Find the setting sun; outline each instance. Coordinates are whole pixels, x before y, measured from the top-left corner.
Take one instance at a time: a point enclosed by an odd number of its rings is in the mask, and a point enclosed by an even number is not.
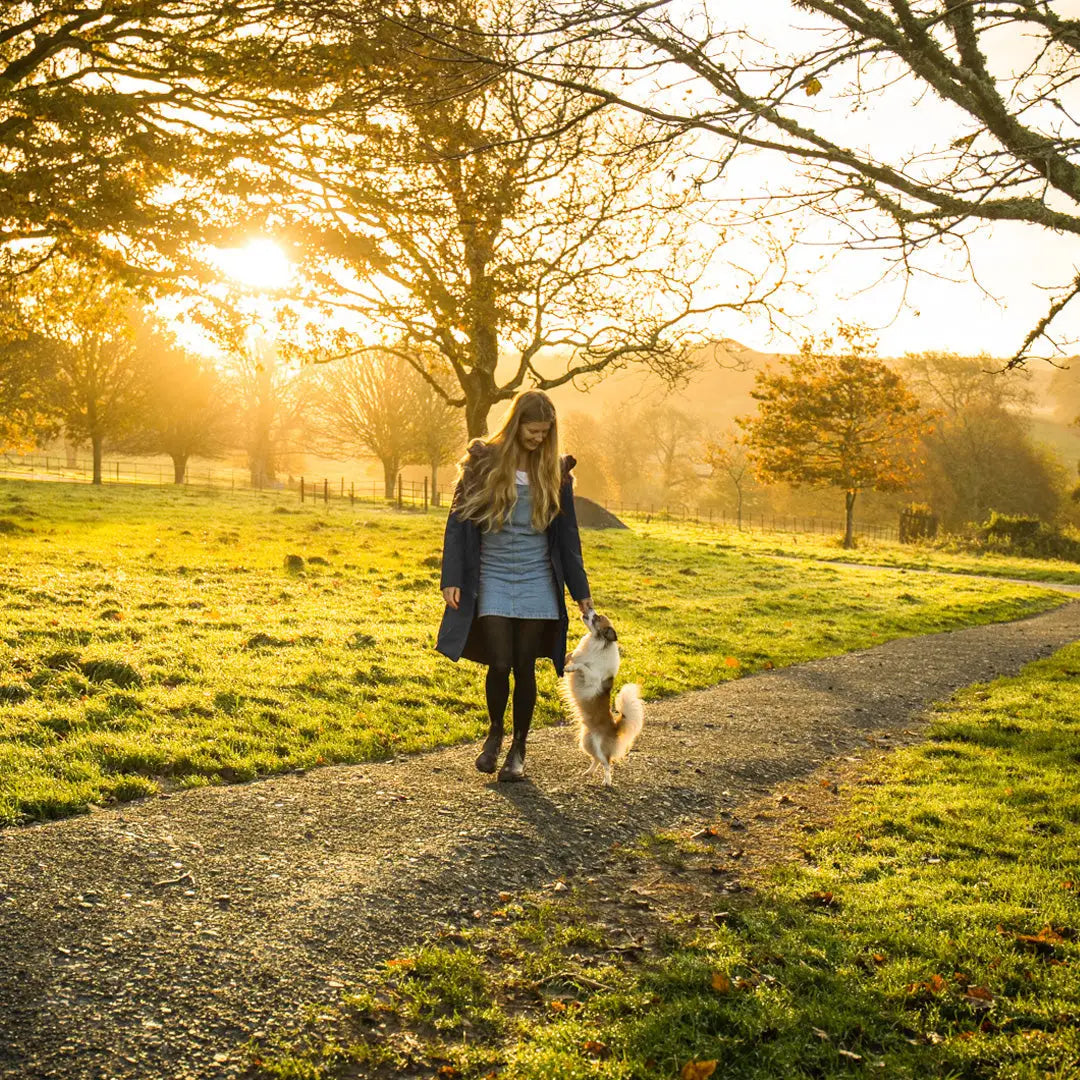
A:
[[[228,249],[222,252],[220,262],[226,273],[237,282],[254,289],[272,289],[285,287],[291,278],[293,270],[292,264],[279,246],[268,238],[254,238],[241,248]]]

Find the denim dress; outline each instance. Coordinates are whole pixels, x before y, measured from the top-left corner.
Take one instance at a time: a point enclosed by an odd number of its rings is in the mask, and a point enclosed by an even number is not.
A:
[[[526,474],[518,471],[516,485],[517,497],[509,519],[500,530],[481,533],[480,570],[477,617],[490,615],[526,619],[556,620],[561,618],[546,532],[536,532],[531,523],[532,497]]]

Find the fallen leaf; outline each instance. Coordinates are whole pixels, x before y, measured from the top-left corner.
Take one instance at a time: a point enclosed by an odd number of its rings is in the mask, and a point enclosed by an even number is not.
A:
[[[1042,955],[1052,955],[1055,946],[1064,942],[1065,938],[1047,924],[1036,934],[1016,934],[1015,939],[1018,944]]]
[[[729,668],[736,668],[740,666],[740,662],[735,656],[727,656],[724,660],[725,666]]]
[[[837,1049],[838,1056],[839,1055],[854,1061],[862,1061],[863,1059],[861,1055],[844,1049]]]
[[[827,1032],[820,1028],[812,1027],[811,1030],[818,1038],[824,1041],[828,1041],[831,1037]]]
[[[724,974],[715,970],[711,976],[711,988],[716,992],[722,994],[726,994],[730,992],[732,987],[731,980]]]
[[[987,988],[979,986],[975,986],[966,988],[963,998],[972,1008],[979,1009],[988,1009],[994,1000],[992,993]]]
[[[940,974],[934,974],[927,980],[908,984],[905,988],[905,992],[910,995],[926,993],[933,995],[939,994],[946,990],[948,985],[947,981]]]
[[[716,1071],[717,1060],[697,1061],[692,1059],[684,1064],[680,1072],[680,1080],[706,1080]]]
[[[598,1058],[605,1058],[610,1056],[610,1049],[606,1044],[597,1040],[588,1040],[583,1045],[583,1051],[590,1056]]]

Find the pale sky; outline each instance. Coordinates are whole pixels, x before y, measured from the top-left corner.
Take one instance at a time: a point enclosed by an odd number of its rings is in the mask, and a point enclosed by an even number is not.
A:
[[[889,264],[879,253],[837,251],[844,230],[819,218],[808,225],[810,245],[795,252],[796,269],[817,271],[807,282],[808,296],[790,307],[803,312],[806,329],[816,333],[826,330],[838,319],[866,322],[877,330],[882,354],[937,348],[964,353],[1010,356],[1045,311],[1052,295],[1045,289],[1072,281],[1080,262],[1080,246],[1075,237],[1060,236],[1031,226],[1000,224],[980,231],[969,240],[976,275],[989,297],[974,283],[962,257],[940,245],[925,250],[918,265],[927,272],[907,281],[906,305],[903,279],[895,278],[873,285]],[[813,123],[843,145],[873,147],[879,157],[891,159],[934,142],[941,147],[975,129],[972,121],[933,96],[914,97],[915,83],[908,82],[876,97],[873,107],[855,113],[844,96],[845,76],[836,71],[818,95],[805,101],[803,123]],[[816,37],[812,17],[786,0],[756,0],[752,6],[738,7],[738,18],[757,40],[786,49]],[[779,155],[761,155],[744,162],[724,183],[723,195],[779,190],[795,173]],[[1010,74],[1030,58],[1033,42],[1012,30],[985,44],[994,70]],[[760,324],[736,324],[719,332],[766,351],[790,349],[792,341]],[[1055,338],[1074,340],[1069,352],[1080,350],[1080,300],[1055,321]],[[720,0],[704,0],[717,25],[732,24],[732,6]],[[1056,0],[1053,6],[1061,16],[1080,17],[1080,0]],[[672,91],[671,102],[685,108],[691,84],[684,82]],[[674,0],[669,10],[676,14],[696,9],[702,0]],[[1068,102],[1072,115],[1080,115],[1080,92],[1074,92]],[[754,46],[745,46],[744,62],[754,56]]]

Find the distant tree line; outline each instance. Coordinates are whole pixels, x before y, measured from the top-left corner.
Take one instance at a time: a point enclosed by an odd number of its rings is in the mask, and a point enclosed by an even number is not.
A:
[[[271,340],[252,334],[220,366],[182,346],[168,327],[137,294],[100,266],[91,274],[84,265],[57,257],[37,272],[16,313],[9,313],[7,340],[0,345],[0,410],[6,426],[0,433],[7,448],[27,450],[57,437],[91,452],[94,483],[102,483],[102,454],[107,450],[171,457],[175,483],[183,483],[191,457],[219,458],[234,450],[245,450],[253,487],[275,484],[283,457],[295,452],[313,452],[344,460],[373,455],[383,463],[386,495],[392,495],[399,470],[404,464],[421,463],[431,470],[433,491],[437,491],[439,468],[460,454],[465,438],[462,413],[447,406],[396,352],[368,353],[323,366],[294,357],[285,359]]]
[[[885,363],[877,358],[864,330],[842,326],[834,338],[806,342],[800,354],[757,372],[752,398],[758,406],[727,431],[710,430],[704,418],[670,402],[598,417],[578,412],[567,418],[569,445],[582,448],[578,473],[580,490],[608,503],[644,507],[725,511],[738,524],[755,513],[842,516],[846,543],[853,543],[853,513],[859,493],[877,493],[872,513],[893,515],[911,502],[929,505],[945,529],[954,531],[988,520],[993,513],[1036,517],[1048,522],[1076,519],[1075,474],[1061,458],[1035,437],[1032,396],[1021,373],[1002,379],[999,362],[987,356],[963,357],[945,352],[923,352]],[[1080,423],[1080,368],[1065,367],[1054,374],[1053,387],[1062,421]],[[835,504],[821,490],[836,490]],[[634,437],[611,437],[616,430]]]

